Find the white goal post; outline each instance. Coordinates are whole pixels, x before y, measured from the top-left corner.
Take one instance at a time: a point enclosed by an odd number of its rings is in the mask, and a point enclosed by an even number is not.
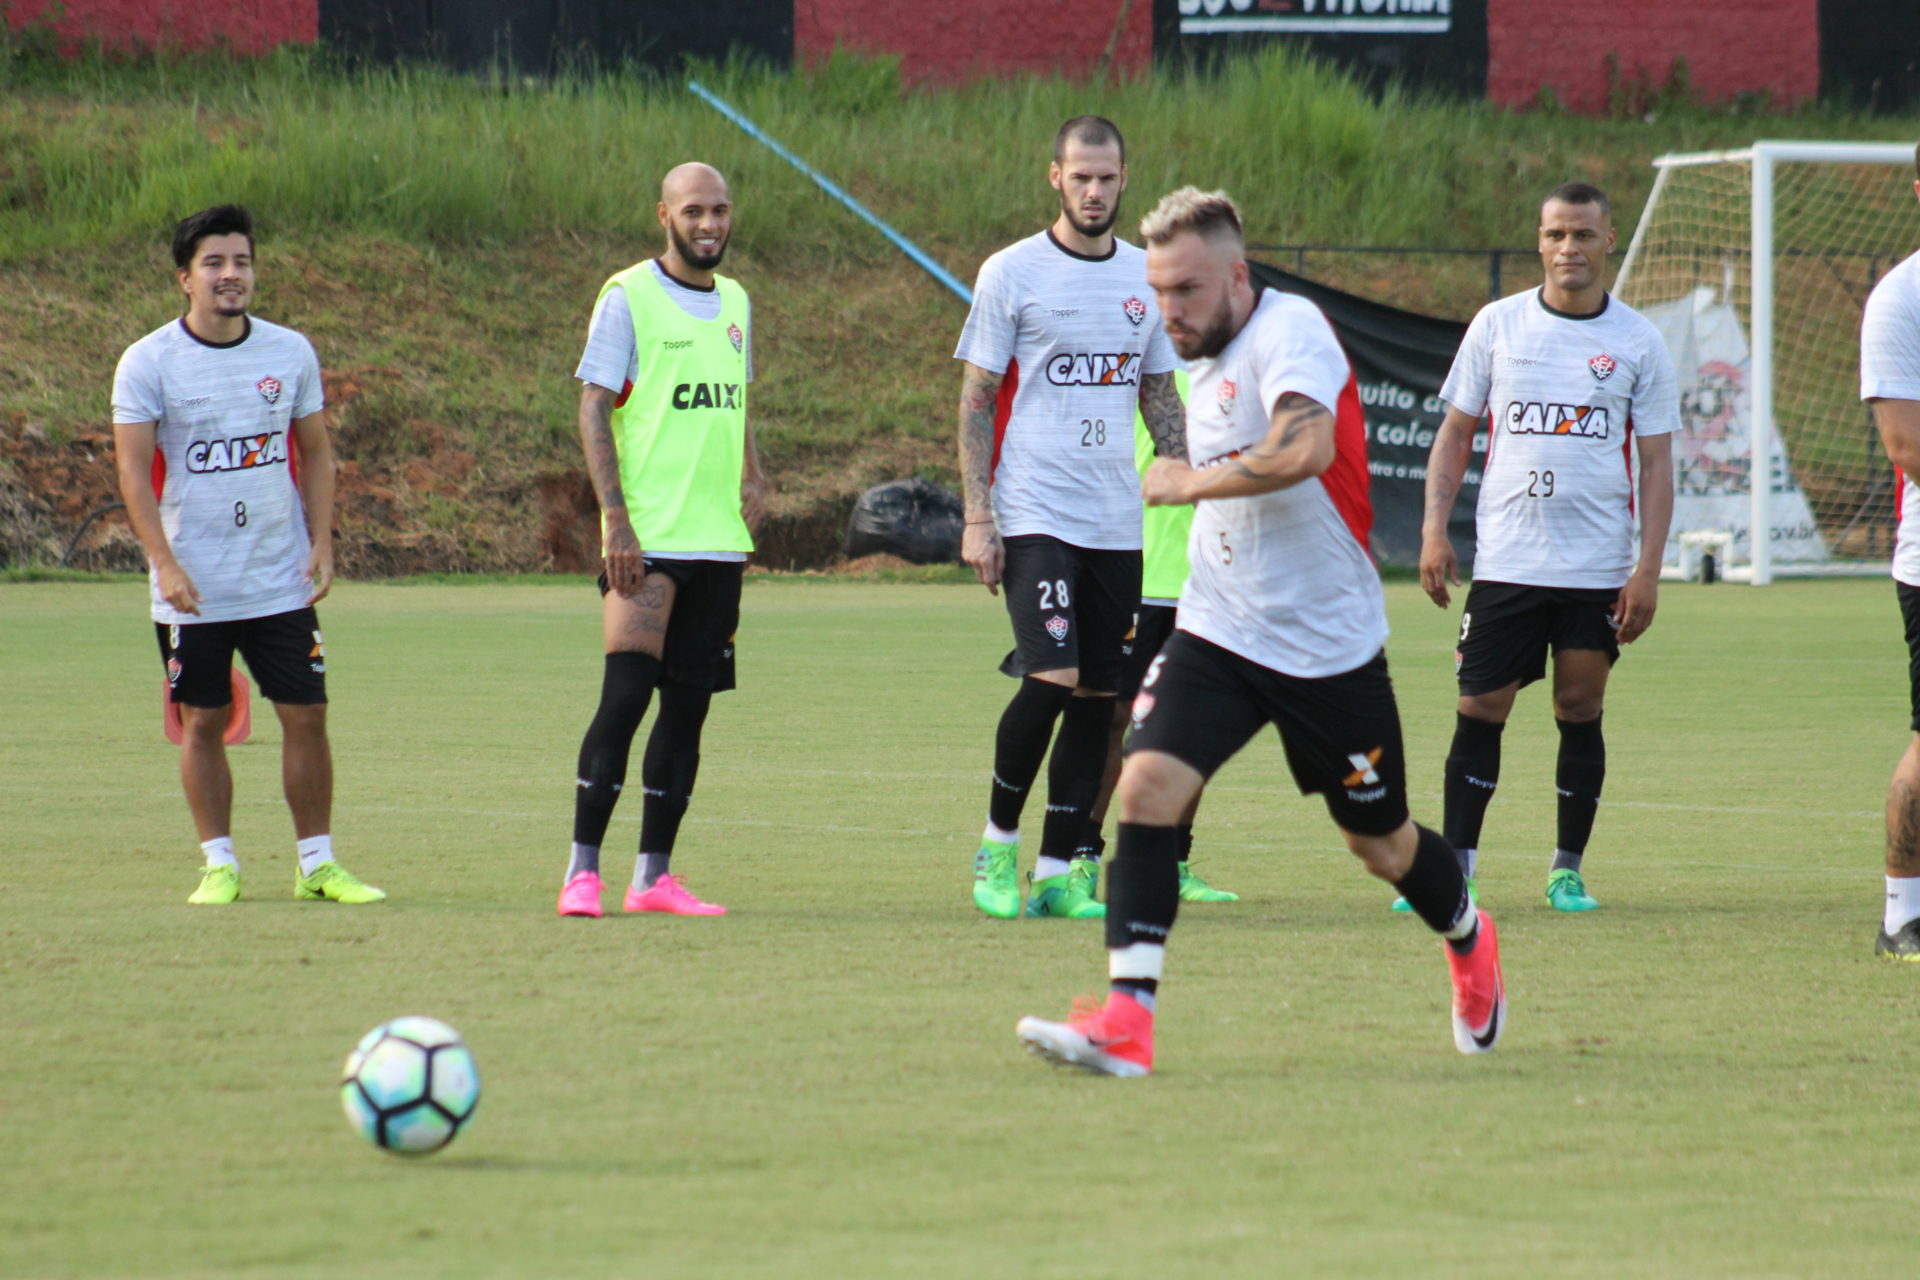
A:
[[[1765,586],[1777,575],[1887,571],[1897,519],[1897,488],[1858,390],[1858,329],[1865,298],[1877,279],[1920,245],[1920,210],[1913,193],[1915,150],[1911,143],[1760,141],[1742,150],[1662,155],[1654,185],[1616,281],[1616,295],[1651,318],[1665,333],[1680,378],[1683,426],[1675,441],[1676,507],[1667,560],[1671,573],[1705,546],[1732,551],[1724,576]]]

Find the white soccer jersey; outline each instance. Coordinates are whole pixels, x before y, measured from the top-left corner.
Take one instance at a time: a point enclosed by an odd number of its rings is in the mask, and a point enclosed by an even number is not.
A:
[[[1134,463],[1133,428],[1141,375],[1169,373],[1177,364],[1145,277],[1145,251],[1117,239],[1111,256],[1098,260],[1072,253],[1046,230],[990,256],[979,272],[972,308],[954,355],[987,371],[1005,373],[996,420],[992,499],[999,532],[1004,536],[1045,534],[1088,549],[1138,549],[1142,546],[1138,472]]]
[[[1178,606],[1177,626],[1270,669],[1301,678],[1323,678],[1353,670],[1376,657],[1388,635],[1382,588],[1366,546],[1372,520],[1364,425],[1356,381],[1329,322],[1312,302],[1270,289],[1261,295],[1248,323],[1217,357],[1191,362],[1186,431],[1190,455],[1198,467],[1218,466],[1268,436],[1273,406],[1288,392],[1303,394],[1335,414],[1335,459],[1324,474],[1281,490],[1254,496],[1203,500],[1198,504],[1187,548],[1192,568]]]
[[[1464,414],[1490,417],[1489,447],[1476,512],[1474,579],[1540,586],[1605,589],[1623,586],[1634,568],[1631,437],[1671,433],[1679,427],[1677,382],[1666,344],[1652,323],[1610,295],[1598,315],[1580,318],[1551,310],[1538,289],[1490,304],[1475,315],[1440,394]]]
[[[179,319],[131,344],[119,361],[111,400],[114,423],[155,422],[157,446],[152,476],[162,524],[174,554],[202,597],[200,615],[181,614],[160,597],[157,575],[150,572],[153,619],[162,623],[196,623],[264,617],[305,607],[313,596],[307,570],[311,546],[297,478],[298,452],[290,424],[325,407],[318,360],[306,337],[291,329],[249,317],[247,333],[238,343],[215,346],[195,337]]]
[[[1914,254],[1890,270],[1873,289],[1866,304],[1861,337],[1861,398],[1866,399],[1895,399],[1920,401],[1920,254]],[[1903,477],[1898,531],[1893,564],[1893,578],[1908,585],[1920,587],[1920,488],[1911,474]]]

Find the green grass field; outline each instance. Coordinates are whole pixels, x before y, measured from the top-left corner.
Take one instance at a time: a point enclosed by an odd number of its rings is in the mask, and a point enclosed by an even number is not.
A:
[[[1000,604],[975,587],[758,580],[748,587],[740,691],[718,701],[677,865],[729,918],[556,920],[577,743],[598,691],[597,614],[587,585],[345,586],[326,604],[342,860],[393,896],[375,907],[296,904],[271,713],[233,754],[247,898],[227,911],[187,906],[198,854],[160,723],[160,675],[138,583],[0,585],[0,664],[9,675],[0,773],[0,1275],[188,1276],[1810,1276],[1879,1274],[1910,1263],[1920,1155],[1908,1142],[1917,972],[1872,957],[1884,781],[1906,738],[1902,651],[1892,591],[1884,581],[1666,589],[1658,624],[1622,665],[1608,714],[1611,778],[1588,868],[1602,912],[1564,919],[1539,899],[1553,823],[1553,731],[1543,693],[1529,691],[1508,733],[1502,791],[1490,816],[1480,888],[1502,927],[1512,1026],[1496,1055],[1467,1060],[1451,1048],[1440,949],[1341,848],[1319,805],[1294,793],[1267,737],[1220,774],[1199,819],[1201,869],[1244,900],[1186,910],[1172,944],[1154,1079],[1108,1082],[1044,1068],[1018,1052],[1011,1024],[1103,984],[1099,926],[981,918],[966,894],[1008,644]],[[473,1127],[439,1157],[407,1163],[373,1151],[345,1127],[334,1088],[340,1062],[363,1030],[409,1011],[452,1021],[477,1052],[486,1091]],[[1440,762],[1451,730],[1451,618],[1393,584],[1393,644],[1418,813],[1437,823]],[[616,881],[638,829],[631,803],[607,842]]]

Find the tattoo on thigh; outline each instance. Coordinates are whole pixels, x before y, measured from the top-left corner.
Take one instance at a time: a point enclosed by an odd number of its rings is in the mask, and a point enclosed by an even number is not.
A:
[[[1887,840],[1887,859],[1889,867],[1913,874],[1920,874],[1920,796],[1911,785],[1900,779],[1893,783],[1888,803]]]

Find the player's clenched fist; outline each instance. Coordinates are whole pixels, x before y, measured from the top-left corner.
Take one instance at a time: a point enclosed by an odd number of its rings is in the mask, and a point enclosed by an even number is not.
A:
[[[997,595],[1004,568],[1004,545],[992,520],[967,523],[963,532],[961,559],[975,571],[979,581],[989,589],[990,593]]]

